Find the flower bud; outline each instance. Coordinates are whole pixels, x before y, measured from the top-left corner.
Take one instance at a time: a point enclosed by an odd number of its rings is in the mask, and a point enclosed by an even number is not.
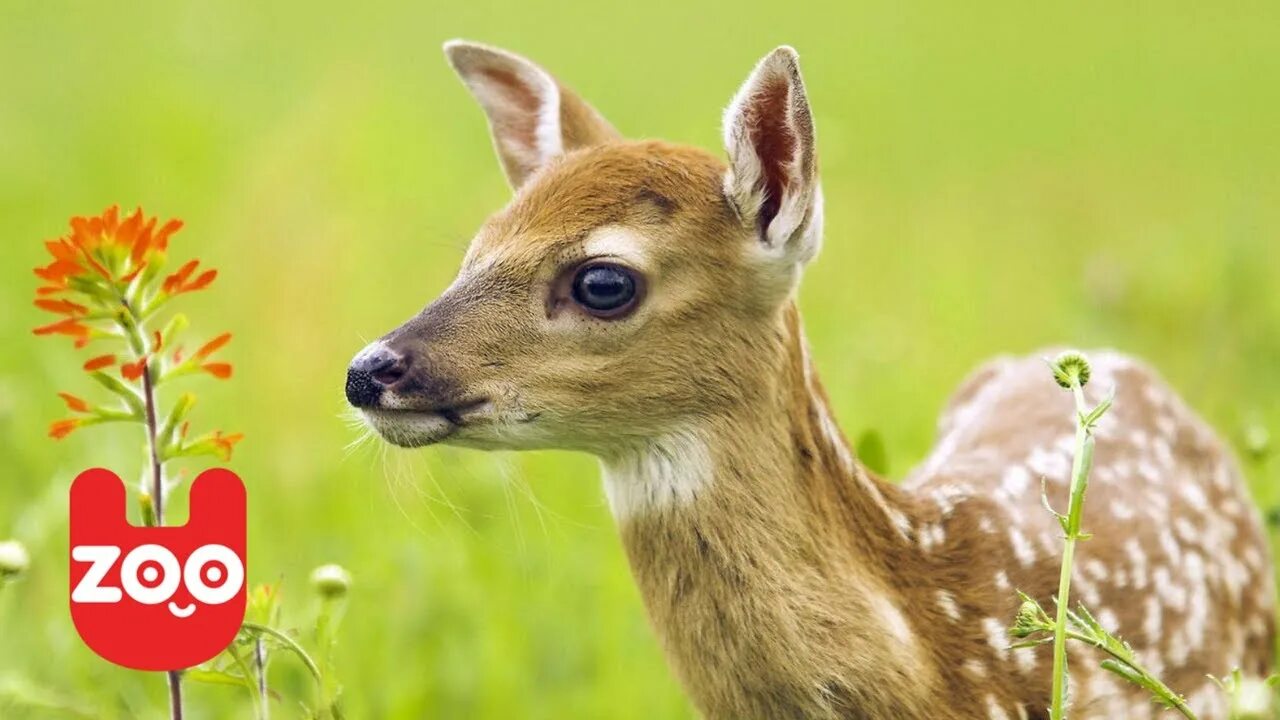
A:
[[[1082,387],[1086,385],[1090,379],[1091,369],[1087,360],[1083,354],[1077,351],[1065,351],[1057,356],[1051,364],[1055,381],[1065,389],[1071,389],[1074,381]]]
[[[1241,677],[1233,689],[1233,700],[1234,710],[1232,717],[1241,720],[1266,720],[1273,717],[1272,713],[1273,701],[1272,690],[1269,684],[1262,680],[1252,677]]]
[[[1260,424],[1255,423],[1247,426],[1244,431],[1244,448],[1249,457],[1258,461],[1265,459],[1271,453],[1271,439],[1267,428]]]
[[[1038,632],[1052,630],[1052,626],[1047,615],[1037,602],[1024,594],[1018,593],[1024,598],[1013,625],[1009,630],[1009,634],[1016,639],[1024,639]]]
[[[351,583],[351,577],[348,571],[336,564],[327,564],[318,567],[311,573],[310,580],[315,590],[325,599],[339,599],[346,595]]]
[[[6,580],[15,578],[23,574],[29,568],[30,560],[26,547],[16,540],[0,541],[0,580]]]

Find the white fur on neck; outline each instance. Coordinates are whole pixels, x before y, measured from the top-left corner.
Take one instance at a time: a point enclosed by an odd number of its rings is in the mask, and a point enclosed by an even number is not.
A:
[[[643,516],[685,506],[693,502],[701,491],[710,486],[714,476],[714,461],[708,445],[694,432],[678,432],[649,441],[637,449],[602,462],[605,493],[615,519],[620,522],[629,518]]]

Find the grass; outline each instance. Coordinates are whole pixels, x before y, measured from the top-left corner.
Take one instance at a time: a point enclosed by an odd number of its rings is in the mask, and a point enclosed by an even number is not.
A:
[[[331,561],[354,575],[335,661],[348,717],[420,718],[693,717],[650,634],[589,459],[567,454],[490,455],[447,449],[405,454],[362,443],[342,419],[342,374],[351,354],[446,287],[474,228],[508,197],[478,110],[441,60],[439,42],[458,35],[510,46],[537,59],[590,99],[626,133],[718,146],[719,112],[758,57],[782,42],[798,47],[816,114],[827,208],[827,243],[800,297],[814,353],[847,434],[876,429],[898,476],[926,453],[944,397],[984,357],[1057,343],[1118,347],[1148,357],[1223,434],[1235,440],[1249,421],[1280,433],[1280,175],[1277,4],[1238,2],[1228,11],[1181,3],[1156,9],[1096,2],[1053,9],[1012,3],[835,3],[802,11],[756,2],[703,6],[670,0],[625,6],[585,3],[552,12],[526,3],[437,6],[371,0],[355,9],[295,2],[97,5],[21,0],[6,7],[0,35],[7,99],[0,106],[0,301],[0,457],[0,537],[19,537],[33,554],[27,578],[0,593],[0,698],[21,694],[48,706],[78,704],[100,717],[160,716],[165,702],[164,680],[107,666],[79,643],[66,615],[66,483],[83,467],[102,464],[136,480],[142,461],[134,429],[107,427],[53,444],[43,433],[61,410],[54,393],[81,379],[67,347],[28,334],[44,317],[28,304],[43,240],[61,231],[64,218],[118,202],[189,221],[176,242],[222,272],[217,290],[187,304],[204,327],[232,330],[236,379],[202,391],[200,414],[248,434],[231,465],[250,486],[250,583],[281,581],[285,616],[308,616],[310,569]],[[249,715],[248,692],[188,684],[190,719]],[[290,698],[310,698],[314,685],[305,668],[282,660],[271,665],[279,690]],[[1267,507],[1280,500],[1275,466],[1250,469],[1256,497]],[[0,706],[4,718],[60,717],[58,711]],[[273,717],[289,717],[295,706],[277,703]],[[168,515],[186,516],[181,497]]]

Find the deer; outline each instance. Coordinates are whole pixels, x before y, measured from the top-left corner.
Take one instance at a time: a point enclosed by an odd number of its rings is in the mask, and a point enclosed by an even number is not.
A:
[[[759,61],[722,115],[725,158],[665,140],[626,140],[599,112],[540,66],[512,52],[458,39],[444,44],[448,61],[482,109],[513,197],[473,236],[455,280],[420,312],[356,354],[347,371],[345,397],[384,441],[408,449],[443,444],[489,450],[559,449],[589,453],[599,459],[607,502],[660,647],[697,711],[706,718],[1026,719],[1047,717],[1051,682],[1049,647],[1013,648],[1007,630],[1018,609],[1018,589],[1050,608],[1057,582],[1063,534],[1040,496],[1065,509],[1073,427],[1070,398],[1052,382],[1039,354],[998,356],[963,381],[940,415],[936,446],[896,485],[869,471],[851,451],[814,367],[797,304],[799,279],[823,241],[823,196],[819,181],[814,120],[794,49],[780,46]],[[1269,544],[1232,452],[1149,365],[1114,350],[1092,351],[1091,403],[1114,387],[1114,408],[1098,423],[1090,499],[1083,522],[1093,538],[1081,545],[1072,593],[1205,718],[1226,718],[1226,700],[1207,675],[1268,675],[1276,642]],[[1148,718],[1157,712],[1143,692],[1099,668],[1091,647],[1070,647],[1072,718]]]

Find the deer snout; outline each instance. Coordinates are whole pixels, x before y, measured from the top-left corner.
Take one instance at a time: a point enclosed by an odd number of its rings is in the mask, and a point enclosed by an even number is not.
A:
[[[408,358],[403,354],[395,351],[379,341],[372,343],[355,356],[348,368],[345,389],[346,396],[350,404],[358,408],[372,408],[378,405],[384,390],[390,387],[404,377],[409,367]]]

